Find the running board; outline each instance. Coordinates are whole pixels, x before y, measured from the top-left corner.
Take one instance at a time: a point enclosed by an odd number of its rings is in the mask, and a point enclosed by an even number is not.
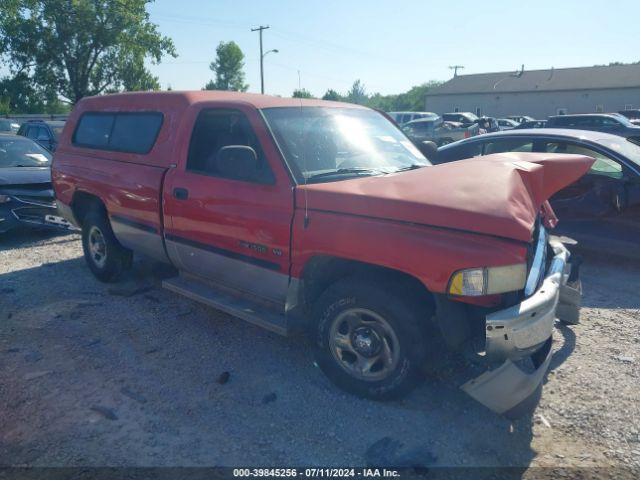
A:
[[[257,303],[244,298],[232,295],[218,290],[206,283],[190,276],[180,275],[163,281],[162,286],[169,290],[199,302],[263,328],[284,336],[288,334],[286,318],[283,314],[279,314],[261,306]]]

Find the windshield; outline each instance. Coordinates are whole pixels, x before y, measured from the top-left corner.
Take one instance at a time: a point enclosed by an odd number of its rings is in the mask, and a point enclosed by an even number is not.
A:
[[[619,140],[601,139],[597,142],[611,149],[632,161],[636,164],[640,166],[640,146],[637,144],[620,136]]]
[[[627,127],[632,127],[634,126],[627,117],[621,114],[617,113],[614,113],[610,115],[614,116],[620,123]],[[604,119],[603,122],[604,124]]]
[[[264,108],[264,115],[290,167],[301,182],[333,181],[360,175],[377,175],[430,165],[428,161],[397,127],[376,111],[361,109],[311,107]]]
[[[0,137],[0,168],[15,167],[34,167],[49,166],[51,161],[51,154],[33,141],[20,137],[9,136],[6,138]]]

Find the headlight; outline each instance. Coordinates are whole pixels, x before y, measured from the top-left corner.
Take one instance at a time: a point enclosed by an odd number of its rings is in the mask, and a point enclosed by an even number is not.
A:
[[[449,285],[448,292],[453,295],[466,296],[481,296],[516,291],[523,289],[526,281],[526,264],[517,264],[508,266],[467,269],[456,272],[451,278]]]
[[[9,202],[10,200],[11,202],[11,197],[7,195],[0,194],[0,204]]]

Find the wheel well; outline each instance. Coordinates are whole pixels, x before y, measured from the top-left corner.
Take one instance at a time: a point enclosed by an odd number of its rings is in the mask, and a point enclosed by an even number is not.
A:
[[[318,256],[312,258],[305,266],[303,273],[304,289],[303,287],[304,305],[308,308],[312,306],[319,297],[330,285],[343,278],[351,276],[357,276],[365,278],[369,281],[382,283],[398,290],[404,297],[418,302],[422,305],[435,306],[435,299],[433,295],[420,280],[406,273],[393,269],[357,261],[327,256]]]
[[[100,198],[92,194],[80,191],[77,191],[72,198],[71,206],[74,216],[79,226],[82,227],[84,219],[89,212],[97,210],[106,213],[106,207]]]

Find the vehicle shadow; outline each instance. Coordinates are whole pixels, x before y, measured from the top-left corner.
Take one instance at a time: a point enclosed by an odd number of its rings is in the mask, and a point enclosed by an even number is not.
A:
[[[10,250],[16,248],[23,248],[31,246],[47,240],[47,244],[65,243],[75,241],[79,232],[74,230],[66,230],[54,228],[36,228],[32,229],[26,228],[16,228],[2,234],[0,234],[0,252]],[[56,239],[53,241],[50,239]]]
[[[557,368],[565,362],[574,351],[576,346],[576,335],[572,328],[560,322],[556,322],[556,332],[560,332],[563,338],[562,346],[559,349],[555,350],[550,362],[549,371],[551,371]]]
[[[532,448],[533,418],[531,413],[513,421],[493,413],[463,393],[445,371],[433,373],[426,382],[403,401],[375,402],[347,395],[332,385],[313,364],[310,342],[279,337],[178,296],[159,289],[160,280],[172,272],[144,259],[137,259],[131,272],[119,283],[106,285],[94,280],[80,257],[0,275],[0,282],[6,289],[0,296],[0,332],[7,335],[7,346],[0,350],[0,358],[11,367],[0,373],[0,403],[8,406],[5,417],[9,431],[26,430],[28,440],[7,442],[8,454],[0,463],[56,464],[57,458],[85,457],[96,464],[132,465],[142,458],[152,465],[161,457],[148,457],[151,447],[137,442],[138,429],[151,422],[190,432],[185,446],[198,452],[179,451],[203,464],[240,462],[243,458],[211,456],[223,442],[253,442],[267,431],[274,450],[264,447],[251,453],[251,461],[272,464],[275,460],[338,466],[344,457],[357,466],[411,467],[413,473],[406,478],[420,477],[440,467],[480,467],[484,478],[504,467],[526,468],[537,455]],[[91,413],[89,406],[110,404],[133,428],[130,443],[111,431],[122,421],[103,418],[110,410]],[[324,445],[305,455],[289,449],[286,431],[293,427],[315,445]],[[180,461],[167,453],[177,446],[166,439],[174,436],[161,429],[153,435],[153,448],[169,458],[163,462]],[[144,403],[123,392],[123,385],[133,385],[144,393]],[[230,384],[221,387],[215,376],[224,368],[233,372]],[[234,352],[251,344],[251,350],[234,364]],[[277,400],[265,400],[264,391],[278,391]],[[341,441],[326,444],[328,430]],[[33,360],[35,352],[45,357],[43,361]],[[115,445],[106,454],[103,444]],[[220,430],[233,437],[222,439]],[[194,412],[193,416],[177,412]],[[132,403],[142,407],[126,407]]]
[[[589,252],[582,252],[583,262],[581,269],[581,275],[583,290],[582,306],[590,308],[613,308],[640,309],[640,268],[640,260],[600,254]]]

